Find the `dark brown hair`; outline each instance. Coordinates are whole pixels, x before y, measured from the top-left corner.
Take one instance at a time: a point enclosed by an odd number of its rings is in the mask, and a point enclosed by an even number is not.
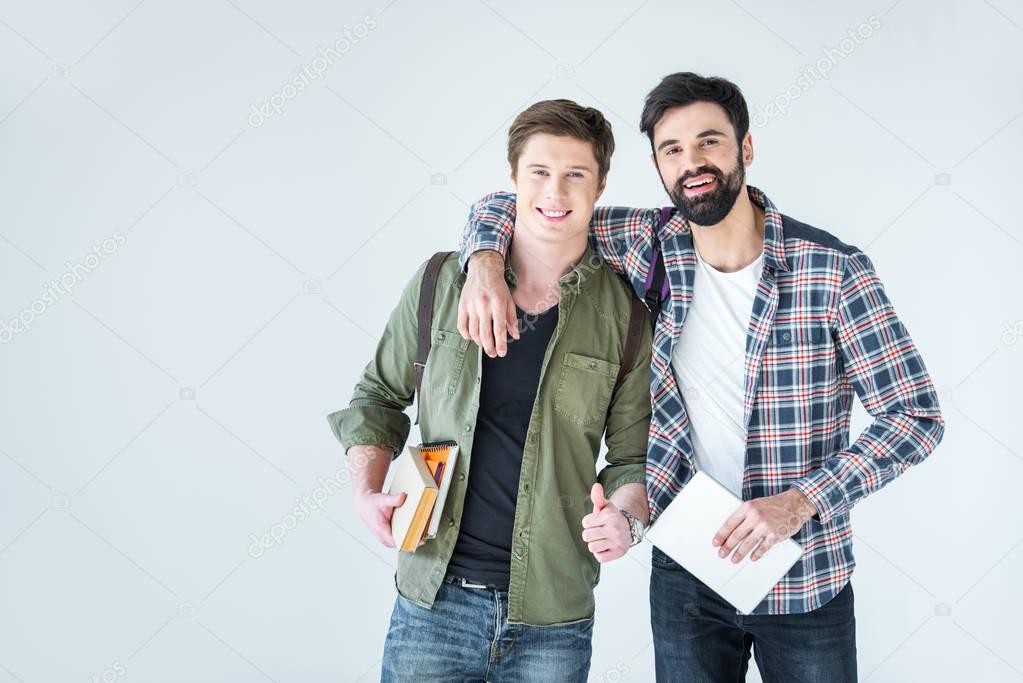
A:
[[[591,143],[598,168],[598,182],[603,182],[608,173],[615,144],[611,126],[599,110],[582,106],[570,100],[557,99],[537,102],[519,114],[510,127],[508,137],[508,159],[514,176],[517,171],[517,164],[528,137],[538,133],[569,136]]]
[[[744,138],[749,129],[749,115],[746,101],[739,87],[727,79],[719,77],[707,77],[691,72],[679,72],[667,76],[647,95],[641,118],[640,130],[649,137],[652,152],[654,148],[654,128],[668,109],[703,101],[715,103],[724,109],[735,131],[740,148]]]

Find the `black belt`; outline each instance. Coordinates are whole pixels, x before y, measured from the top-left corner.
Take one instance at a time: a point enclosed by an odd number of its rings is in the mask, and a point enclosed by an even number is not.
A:
[[[472,588],[487,589],[503,591],[507,591],[509,587],[490,583],[480,583],[464,577],[449,574],[444,577],[444,582],[450,584],[458,585],[465,588]]]

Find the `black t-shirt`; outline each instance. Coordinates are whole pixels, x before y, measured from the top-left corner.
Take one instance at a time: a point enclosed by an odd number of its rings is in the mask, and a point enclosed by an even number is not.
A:
[[[523,450],[530,419],[539,386],[541,368],[547,347],[558,322],[558,306],[554,305],[539,316],[528,315],[516,306],[517,314],[523,322],[519,340],[509,339],[507,356],[492,359],[484,353],[482,360],[480,399],[467,488],[460,523],[459,534],[447,572],[480,583],[493,584],[507,588],[510,575],[512,537]]]

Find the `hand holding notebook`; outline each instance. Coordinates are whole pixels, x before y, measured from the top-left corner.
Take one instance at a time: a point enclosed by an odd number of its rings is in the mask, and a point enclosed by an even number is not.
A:
[[[742,501],[706,474],[698,471],[668,506],[645,535],[657,547],[743,613],[750,614],[801,556],[804,549],[791,538],[778,543],[758,561],[752,562],[748,555],[738,564],[718,556],[718,549],[711,545],[711,539]]]

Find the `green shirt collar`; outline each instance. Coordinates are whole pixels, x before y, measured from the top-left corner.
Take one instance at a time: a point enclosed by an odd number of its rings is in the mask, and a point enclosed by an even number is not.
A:
[[[589,275],[598,272],[602,261],[587,241],[586,248],[579,260],[573,268],[559,279],[559,284],[563,287],[574,287],[584,282]],[[511,250],[509,248],[505,263],[504,276],[509,288],[514,289],[517,285],[517,277],[510,263],[510,256]]]

